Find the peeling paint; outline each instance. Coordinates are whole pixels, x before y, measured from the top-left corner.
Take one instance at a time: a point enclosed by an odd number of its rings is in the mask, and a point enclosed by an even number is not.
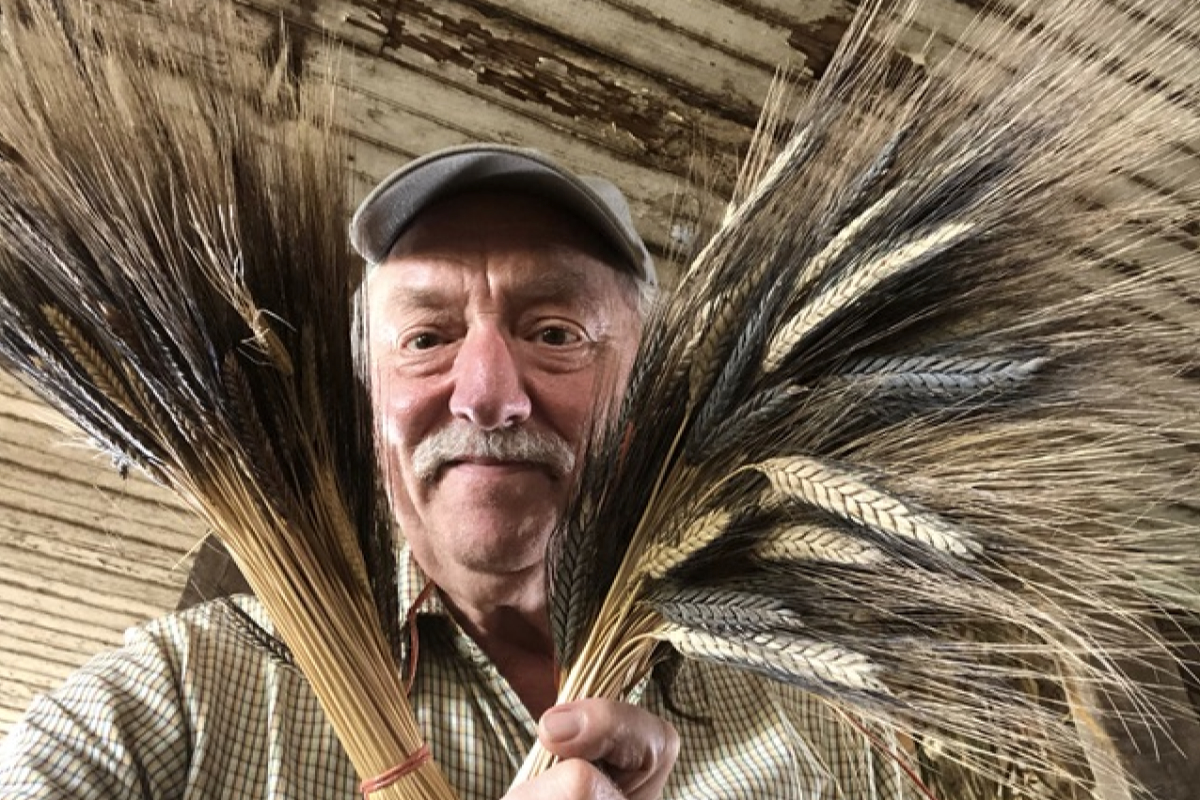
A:
[[[503,27],[512,22],[496,15],[475,19],[447,13],[426,2],[408,2],[391,24],[385,37],[386,45],[399,59],[415,53],[441,66],[453,66],[473,74],[475,82],[520,102],[537,104],[553,113],[573,120],[595,122],[659,161],[677,162],[691,155],[691,123],[699,114],[682,103],[665,102],[662,94],[623,82],[619,70],[605,71],[609,65],[573,44],[539,32],[523,31],[520,37],[505,34]]]
[[[849,25],[850,17],[840,16],[828,16],[793,27],[787,43],[803,57],[807,73],[818,80],[827,69],[839,44]]]

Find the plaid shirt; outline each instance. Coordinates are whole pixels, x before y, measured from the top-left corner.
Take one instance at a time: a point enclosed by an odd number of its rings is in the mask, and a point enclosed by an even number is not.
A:
[[[55,693],[37,699],[0,748],[0,798],[352,798],[359,780],[304,678],[276,639],[260,603],[250,596],[215,602],[130,630],[124,648],[95,658]],[[679,728],[682,750],[665,793],[666,798],[872,799],[893,800],[909,796],[900,769],[814,697],[741,673],[691,663],[683,669],[674,689],[676,706],[691,713],[685,718],[667,710],[655,686],[649,685],[637,701]],[[411,700],[434,755],[463,800],[495,800],[503,795],[535,738],[536,723],[492,663],[458,627],[434,595],[419,608],[420,662]],[[410,607],[425,581],[413,565],[401,578],[402,600]]]

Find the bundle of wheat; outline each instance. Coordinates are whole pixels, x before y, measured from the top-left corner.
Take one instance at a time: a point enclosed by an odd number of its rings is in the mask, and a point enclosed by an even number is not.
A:
[[[678,657],[712,660],[795,684],[872,720],[946,743],[968,765],[996,778],[998,755],[1056,786],[1085,785],[1091,780],[1071,719],[1071,687],[1131,695],[1147,718],[1155,713],[1154,687],[1132,681],[1121,662],[1170,652],[1152,620],[1165,609],[1200,610],[1199,484],[1195,456],[1200,437],[1195,310],[1200,259],[1189,249],[1154,246],[1197,218],[1196,185],[1150,178],[1194,157],[1196,96],[1162,90],[1165,74],[1200,74],[1200,52],[1185,34],[1200,27],[1200,6],[1155,0],[1039,0],[990,9],[940,62],[926,70],[894,56],[912,5],[891,16],[882,2],[865,2],[835,61],[790,122],[768,118],[737,198],[648,331],[624,405],[598,433],[576,504],[551,543],[549,582],[555,633],[564,670],[560,698],[622,695],[658,665],[663,677]],[[546,753],[535,752],[519,780],[547,765]]]
[[[326,81],[306,91],[277,82],[278,72],[238,50],[230,17],[181,18],[107,19],[100,6],[65,7],[53,2],[4,3],[0,58],[0,362],[26,380],[122,466],[135,466],[182,495],[225,541],[306,673],[358,772],[368,778],[404,766],[409,779],[376,792],[381,797],[454,797],[423,747],[396,669],[399,629],[391,523],[376,476],[373,425],[356,365],[352,320],[361,266],[348,249],[344,151],[331,123],[333,92]],[[220,32],[214,42],[195,35],[207,29]]]

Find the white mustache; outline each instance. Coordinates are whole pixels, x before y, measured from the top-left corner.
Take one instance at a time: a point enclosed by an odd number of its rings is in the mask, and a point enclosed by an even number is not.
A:
[[[445,464],[457,461],[482,458],[545,465],[558,474],[567,475],[573,471],[576,458],[573,448],[560,436],[519,427],[493,430],[483,430],[465,421],[458,420],[432,434],[419,443],[413,454],[413,467],[418,479],[431,482]]]

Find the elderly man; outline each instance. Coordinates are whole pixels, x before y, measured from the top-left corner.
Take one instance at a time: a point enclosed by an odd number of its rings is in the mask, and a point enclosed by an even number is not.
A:
[[[654,684],[639,686],[630,704],[591,700],[555,707],[555,671],[543,583],[544,547],[573,486],[583,439],[598,409],[620,392],[630,369],[656,273],[619,192],[607,182],[575,176],[530,150],[479,145],[442,151],[412,163],[386,179],[361,206],[351,226],[355,245],[373,266],[365,286],[376,409],[385,429],[387,485],[403,537],[401,592],[420,641],[411,700],[435,757],[465,800],[500,798],[536,736],[563,760],[549,772],[507,793],[509,800],[544,798],[766,798],[901,797],[904,783],[896,766],[816,700],[757,678],[690,664],[676,680],[670,705]],[[97,658],[51,697],[39,699],[0,750],[0,797],[350,797],[357,782],[310,690],[253,598],[240,596],[160,620],[131,633],[123,650]]]

